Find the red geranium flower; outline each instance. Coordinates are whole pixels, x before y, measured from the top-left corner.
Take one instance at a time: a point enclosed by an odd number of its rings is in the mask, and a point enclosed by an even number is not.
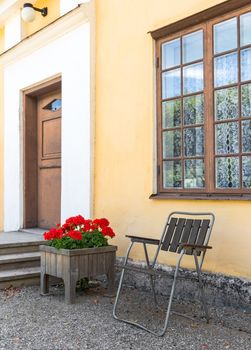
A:
[[[72,239],[77,240],[82,240],[82,236],[81,232],[76,230],[73,230],[68,232],[68,237],[69,235]]]
[[[92,220],[88,219],[86,220],[85,221],[83,226],[83,230],[85,231],[89,231],[91,228],[91,226]]]
[[[71,217],[66,220],[65,223],[66,224],[70,225],[71,227],[74,226],[79,226],[84,224],[85,222],[85,220],[83,216],[79,215],[73,217]]]
[[[63,234],[63,230],[61,228],[57,229],[58,228],[53,228],[49,230],[50,231],[44,233],[44,239],[47,240],[57,239],[61,238]]]
[[[104,227],[102,230],[102,234],[105,236],[107,236],[111,237],[111,238],[115,236],[115,234],[111,227],[106,227],[108,226]]]
[[[102,219],[97,219],[93,220],[93,223],[100,227],[101,228],[103,228],[109,226],[110,223],[109,222],[106,218],[100,218]]]

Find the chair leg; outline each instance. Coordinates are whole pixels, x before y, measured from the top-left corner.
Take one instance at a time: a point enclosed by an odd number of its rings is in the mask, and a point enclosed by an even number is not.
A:
[[[171,311],[171,306],[175,290],[176,282],[179,269],[182,258],[184,254],[184,251],[182,251],[178,260],[176,266],[173,282],[171,292],[169,299],[168,306],[166,313],[166,315],[163,329],[159,332],[155,332],[147,328],[142,325],[135,322],[134,322],[120,318],[116,315],[116,310],[120,294],[123,281],[124,277],[125,269],[122,269],[122,271],[120,281],[116,298],[113,310],[113,314],[114,318],[118,320],[128,324],[133,325],[150,333],[156,336],[160,337],[164,335],[166,331]],[[124,266],[126,265],[128,258],[132,245],[133,244],[131,244],[128,249],[128,250],[125,261]]]
[[[201,300],[202,304],[205,314],[207,322],[208,324],[210,319],[210,318],[208,309],[205,296],[203,284],[201,277],[201,271],[199,265],[197,255],[195,250],[194,253],[193,252],[196,268],[196,269],[198,277],[199,287],[201,296]]]
[[[153,277],[152,275],[149,275],[150,283],[153,295],[154,301],[156,306],[158,306],[157,298],[156,296]],[[145,255],[147,266],[149,269],[150,267],[150,265],[149,258],[147,250],[146,245],[147,244],[143,243]]]
[[[180,257],[177,262],[176,266],[175,271],[173,282],[169,299],[168,306],[166,313],[166,316],[164,326],[162,332],[159,333],[159,336],[163,336],[166,331],[168,324],[169,318],[171,311],[171,307],[174,294],[175,290],[178,273],[181,261],[184,254],[184,251],[181,251],[180,256]]]
[[[120,320],[116,314],[116,311],[120,295],[124,278],[125,270],[125,268],[122,268],[122,270],[121,275],[117,292],[113,309],[113,317],[118,320]],[[133,245],[133,242],[131,242],[128,248],[124,263],[124,267],[125,267],[128,261],[128,258]]]

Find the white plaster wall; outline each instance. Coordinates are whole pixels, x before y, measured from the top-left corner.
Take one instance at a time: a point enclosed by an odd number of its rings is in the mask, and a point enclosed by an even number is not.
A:
[[[23,180],[22,175],[22,152],[20,100],[21,95],[20,91],[25,88],[57,74],[62,74],[62,182],[61,205],[61,216],[62,222],[66,217],[80,213],[86,217],[90,216],[91,204],[90,184],[91,180],[90,151],[90,132],[91,112],[90,103],[90,23],[85,23],[65,35],[6,67],[4,71],[4,107],[5,141],[4,148],[5,156],[4,177],[5,181],[4,192],[4,231],[18,230],[22,225],[23,200],[22,195]]]
[[[61,16],[75,8],[80,4],[87,3],[91,1],[89,0],[60,0],[60,14]]]

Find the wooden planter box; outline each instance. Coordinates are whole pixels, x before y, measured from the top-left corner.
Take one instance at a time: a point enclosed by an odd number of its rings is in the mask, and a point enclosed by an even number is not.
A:
[[[63,279],[65,288],[65,299],[67,303],[74,303],[76,295],[76,284],[79,279],[87,277],[87,278],[94,277],[98,275],[106,274],[108,278],[108,292],[112,294],[114,291],[114,277],[116,253],[117,247],[115,246],[109,246],[97,248],[88,248],[68,250],[69,249],[56,249],[49,246],[44,245],[40,246],[41,258],[41,294],[45,295],[49,293],[49,281],[48,279],[49,275]]]

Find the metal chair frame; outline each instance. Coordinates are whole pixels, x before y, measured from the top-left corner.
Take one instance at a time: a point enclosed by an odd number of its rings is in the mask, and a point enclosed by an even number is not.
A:
[[[209,314],[205,298],[201,276],[201,271],[207,249],[213,248],[208,245],[215,219],[214,214],[207,212],[194,212],[196,213],[176,211],[169,215],[162,234],[160,240],[136,236],[125,236],[131,239],[124,261],[113,310],[113,317],[118,320],[138,327],[148,332],[157,336],[163,336],[165,333],[168,326],[169,317],[171,313],[178,314],[170,309],[175,291],[176,282],[182,259],[185,254],[193,255],[198,279],[202,306],[203,306],[207,323],[209,322]],[[164,239],[167,237],[169,225],[173,225],[172,218],[178,217],[177,220],[185,216],[184,223],[177,235],[181,238],[181,242],[176,242],[179,255],[176,265],[168,304],[163,328],[160,332],[156,332],[138,323],[121,318],[117,314],[117,309],[126,270],[136,270],[148,274],[155,304],[158,306],[157,299],[154,287],[154,283],[153,276],[161,274],[156,269],[157,260],[160,250],[169,250],[173,241],[170,240],[174,238],[177,227],[174,227],[168,244]],[[190,238],[190,230],[188,238],[182,241],[184,229],[187,222],[187,219],[192,217],[200,218],[205,217],[209,218],[207,230],[204,230],[205,234],[204,241],[196,244],[200,235]],[[147,269],[143,268],[134,268],[128,264],[128,259],[134,243],[139,243],[143,244]],[[157,245],[157,248],[152,263],[150,262],[146,244]],[[200,226],[197,231],[200,232],[201,226]],[[180,314],[179,315],[187,317],[186,315]],[[189,229],[192,230],[193,226]]]

